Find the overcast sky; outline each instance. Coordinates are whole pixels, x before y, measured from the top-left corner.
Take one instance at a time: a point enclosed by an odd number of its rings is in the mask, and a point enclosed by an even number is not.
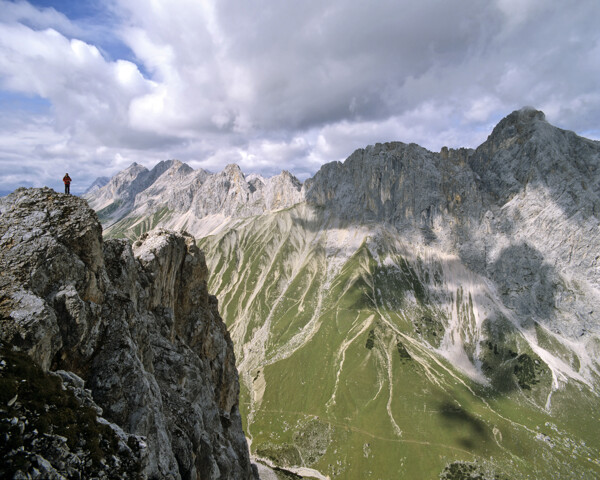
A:
[[[72,192],[81,193],[97,176],[111,176],[136,161],[150,168],[160,160],[177,158],[196,168],[220,171],[228,163],[238,163],[245,173],[255,172],[270,176],[286,168],[303,180],[314,174],[323,163],[347,158],[356,148],[383,141],[415,142],[436,152],[442,147],[477,147],[498,121],[512,111],[528,104],[544,111],[549,122],[590,138],[600,139],[600,0],[373,0],[94,0],[42,0],[29,2],[0,0],[0,192],[23,186],[49,186],[62,190],[61,179],[67,170],[73,179]]]

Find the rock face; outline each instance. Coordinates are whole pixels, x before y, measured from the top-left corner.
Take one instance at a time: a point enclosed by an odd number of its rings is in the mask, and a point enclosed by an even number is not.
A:
[[[107,420],[118,425],[126,432],[146,437],[148,459],[142,474],[150,478],[213,478],[254,479],[238,409],[239,386],[231,339],[219,315],[216,298],[208,294],[206,284],[207,270],[203,255],[190,235],[158,231],[142,237],[132,246],[125,240],[103,241],[101,227],[95,214],[82,199],[57,193],[49,189],[20,189],[0,201],[0,324],[1,340],[25,352],[45,370],[65,370],[81,377]]]
[[[324,208],[337,217],[364,224],[389,224],[400,231],[404,239],[457,255],[466,266],[497,284],[507,306],[516,310],[521,318],[536,316],[542,319],[552,318],[552,330],[576,339],[584,333],[600,334],[600,326],[594,313],[599,311],[600,265],[597,254],[600,242],[600,143],[550,125],[542,112],[529,108],[524,108],[509,115],[497,125],[487,140],[476,149],[444,149],[436,154],[414,144],[393,143],[379,144],[355,151],[343,164],[336,162],[324,165],[316,175],[304,183],[303,192],[308,203]],[[569,279],[577,279],[577,285],[570,284]]]
[[[145,438],[125,433],[120,427],[101,418],[102,410],[93,400],[90,390],[84,388],[84,381],[74,373],[65,371],[45,372],[23,352],[15,351],[7,346],[0,345],[0,456],[0,478],[54,479],[69,478],[104,478],[137,479],[143,476],[142,472],[148,463]]]

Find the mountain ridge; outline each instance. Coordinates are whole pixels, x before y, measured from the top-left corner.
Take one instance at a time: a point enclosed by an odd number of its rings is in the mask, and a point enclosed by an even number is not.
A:
[[[209,286],[216,294],[233,340],[241,378],[241,408],[254,453],[282,467],[309,467],[335,478],[388,478],[399,473],[411,478],[452,478],[449,472],[474,467],[483,479],[505,474],[511,478],[567,478],[599,475],[594,428],[600,389],[600,313],[598,190],[600,144],[548,124],[542,112],[527,108],[508,114],[477,149],[446,149],[436,152],[401,142],[381,143],[357,150],[344,162],[326,164],[300,188],[284,183],[286,207],[269,209],[267,201],[252,204],[251,183],[255,176],[236,173],[238,194],[228,197],[232,183],[221,183],[209,206],[226,208],[226,214],[204,206],[194,211],[165,213],[165,221],[155,216],[126,216],[114,223],[106,222],[106,234],[136,237],[160,224],[188,228],[198,236],[210,270]],[[541,466],[521,451],[539,451],[546,463]],[[578,445],[575,458],[569,445]],[[229,178],[223,172],[214,178]]]

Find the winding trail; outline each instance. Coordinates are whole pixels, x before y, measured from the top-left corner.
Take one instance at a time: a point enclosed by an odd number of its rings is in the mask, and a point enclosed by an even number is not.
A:
[[[341,428],[347,431],[352,432],[359,433],[374,439],[387,442],[411,444],[443,448],[469,455],[474,458],[479,457],[472,452],[450,445],[422,440],[418,440],[406,438],[397,438],[399,437],[390,438],[374,434],[366,430],[343,423],[330,420],[317,415],[304,412],[291,411],[281,410],[261,409],[262,412],[286,415],[285,414],[309,417],[315,418],[323,422],[335,427]],[[433,409],[427,413],[436,413]]]

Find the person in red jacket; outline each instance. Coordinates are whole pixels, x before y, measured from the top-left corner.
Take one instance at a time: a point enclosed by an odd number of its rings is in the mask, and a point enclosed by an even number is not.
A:
[[[63,180],[65,187],[65,194],[70,194],[70,184],[72,180],[69,175],[67,172],[63,178]]]

